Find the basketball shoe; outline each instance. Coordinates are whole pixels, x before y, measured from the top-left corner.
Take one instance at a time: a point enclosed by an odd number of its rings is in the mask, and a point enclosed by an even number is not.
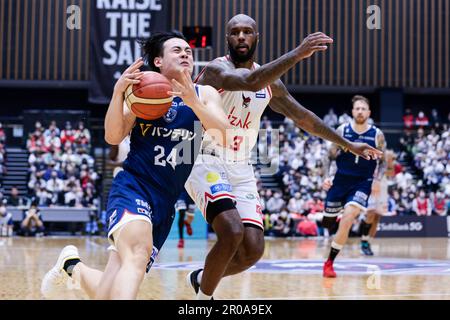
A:
[[[177,248],[184,248],[184,240],[183,239],[179,239],[178,243]]]
[[[199,270],[195,270],[189,273],[186,278],[187,285],[193,288],[196,294],[198,294],[200,288],[200,284],[198,281],[198,274],[204,269],[197,269]]]
[[[71,280],[67,274],[64,269],[64,265],[67,260],[74,259],[80,259],[78,251],[76,247],[72,245],[64,247],[60,253],[56,263],[45,275],[41,283],[41,292],[46,299],[52,299],[59,298],[60,294],[64,292],[68,288],[64,285]]]
[[[374,254],[372,250],[371,251],[371,246],[369,242],[365,241],[362,241],[361,244],[361,253],[364,255],[369,256],[373,256]]]
[[[336,276],[336,274],[333,267],[333,261],[329,260],[327,260],[324,265],[323,268],[323,277],[328,278],[335,278]]]

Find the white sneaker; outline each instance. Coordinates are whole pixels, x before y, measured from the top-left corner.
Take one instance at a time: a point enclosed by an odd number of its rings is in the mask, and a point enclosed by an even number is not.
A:
[[[60,297],[60,294],[67,290],[65,286],[66,282],[70,279],[69,277],[63,268],[66,261],[70,259],[80,259],[78,251],[76,247],[72,245],[70,245],[63,248],[58,258],[56,263],[45,275],[42,281],[41,286],[41,292],[45,298],[50,299],[55,299]]]

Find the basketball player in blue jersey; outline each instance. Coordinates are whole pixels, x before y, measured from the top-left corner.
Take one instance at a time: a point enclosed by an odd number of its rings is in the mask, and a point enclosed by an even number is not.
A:
[[[184,227],[186,227],[186,232],[190,237],[193,233],[191,224],[194,218],[195,212],[195,204],[186,191],[183,191],[180,195],[175,205],[175,208],[178,212],[178,225],[179,241],[177,247],[180,248],[184,248]]]
[[[329,151],[330,159],[335,160],[337,169],[334,179],[328,178],[324,180],[323,188],[328,191],[325,206],[325,212],[322,224],[329,229],[334,228],[339,213],[343,210],[338,229],[331,245],[329,256],[323,267],[323,277],[334,278],[336,274],[333,267],[334,260],[347,241],[350,230],[354,221],[360,213],[366,210],[374,179],[380,181],[384,173],[384,169],[377,171],[378,176],[374,176],[377,165],[377,160],[367,160],[350,153],[342,152],[337,145],[333,144]],[[382,151],[385,151],[385,138],[381,130],[368,123],[370,112],[369,100],[362,96],[355,96],[352,100],[353,105],[352,112],[353,120],[349,123],[342,124],[337,130],[342,136],[351,141],[366,143]],[[368,222],[363,227],[363,234],[368,235],[371,226]],[[327,167],[329,172],[329,161]]]
[[[206,257],[204,269],[195,270],[188,275],[188,283],[195,291],[198,299],[211,299],[222,277],[237,274],[252,267],[264,254],[264,230],[260,202],[252,166],[248,162],[250,151],[256,142],[261,116],[268,104],[275,111],[293,119],[297,126],[314,135],[332,141],[346,150],[364,158],[378,157],[382,153],[365,143],[352,142],[339,135],[312,112],[304,107],[291,96],[279,78],[298,63],[318,52],[327,50],[327,45],[334,41],[321,32],[308,35],[298,47],[270,63],[260,66],[255,63],[255,53],[259,38],[256,22],[247,15],[240,14],[231,18],[226,27],[229,55],[217,58],[206,66],[198,78],[198,83],[212,86],[218,90],[222,97],[223,107],[235,130],[233,145],[223,152],[218,148],[203,147],[186,185],[186,189],[194,200],[217,235],[217,241]],[[229,155],[229,159],[220,155]]]
[[[181,33],[175,32],[155,33],[146,41],[142,43],[145,56],[151,70],[159,72],[172,81],[174,98],[170,110],[161,118],[149,121],[137,118],[124,103],[124,92],[129,85],[138,83],[143,74],[139,69],[143,64],[143,59],[139,59],[125,71],[115,85],[113,95],[105,119],[105,139],[109,144],[117,145],[131,132],[130,151],[123,165],[123,171],[119,172],[113,181],[107,204],[107,215],[109,219],[108,238],[111,245],[109,259],[104,272],[90,268],[81,262],[76,247],[68,246],[62,251],[55,266],[46,274],[42,282],[41,290],[45,297],[53,297],[58,286],[67,275],[73,277],[90,297],[101,299],[135,299],[145,273],[150,267],[168,235],[174,218],[174,205],[179,195],[184,189],[184,184],[191,171],[196,151],[195,134],[200,140],[202,133],[195,130],[195,121],[199,119],[205,130],[214,129],[211,134],[217,133],[217,139],[221,140],[229,126],[221,106],[220,97],[216,90],[208,86],[194,85],[191,79],[193,68],[192,50]]]

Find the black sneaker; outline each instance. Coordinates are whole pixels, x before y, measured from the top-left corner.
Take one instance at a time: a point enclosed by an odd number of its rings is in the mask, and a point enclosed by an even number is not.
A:
[[[198,274],[204,269],[199,269],[191,272],[187,275],[186,280],[187,284],[193,288],[196,294],[198,294],[200,288],[200,284],[197,280],[198,278]]]
[[[371,249],[370,243],[366,241],[362,241],[361,244],[361,253],[364,255],[369,256],[373,256],[374,254],[372,250]]]

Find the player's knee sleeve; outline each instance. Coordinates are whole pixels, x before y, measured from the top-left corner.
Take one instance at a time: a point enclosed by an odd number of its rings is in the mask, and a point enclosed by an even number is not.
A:
[[[211,225],[215,217],[221,213],[225,211],[236,209],[235,204],[231,199],[227,198],[223,199],[221,199],[213,202],[209,202],[206,209],[206,218],[207,222]]]
[[[325,215],[323,216],[322,225],[323,227],[329,229],[329,230],[333,229],[336,224],[337,220],[337,216],[325,216]]]

